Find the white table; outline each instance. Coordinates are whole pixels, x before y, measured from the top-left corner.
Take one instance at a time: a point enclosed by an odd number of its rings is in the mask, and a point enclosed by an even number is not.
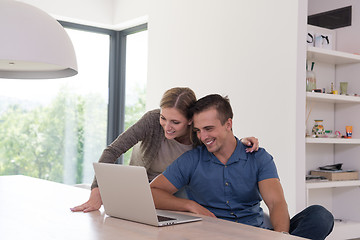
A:
[[[196,239],[217,239],[221,240],[242,239],[254,239],[258,240],[267,239],[302,239],[296,237],[241,224],[203,216],[203,221],[164,227],[155,227],[106,216],[102,207],[99,211],[88,213],[72,213],[69,208],[78,205],[86,201],[89,196],[89,190],[24,176],[0,176],[0,240],[7,240],[20,239],[43,240],[59,239],[64,240],[99,240],[116,239],[137,240],[160,239],[173,240]]]

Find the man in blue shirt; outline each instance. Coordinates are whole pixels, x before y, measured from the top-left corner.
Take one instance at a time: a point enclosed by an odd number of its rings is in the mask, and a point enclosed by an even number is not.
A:
[[[258,227],[264,227],[263,211],[260,206],[262,198],[269,209],[273,230],[313,239],[324,239],[333,229],[333,215],[321,206],[311,206],[300,213],[290,220],[287,206],[272,156],[263,149],[253,153],[245,153],[245,148],[232,132],[232,123],[233,113],[228,99],[215,94],[199,99],[193,109],[194,130],[203,145],[185,153],[169,166],[164,173],[158,176],[151,184],[152,191],[156,208],[181,211],[187,211],[208,216],[217,217]],[[172,195],[185,185],[189,199],[178,198]]]

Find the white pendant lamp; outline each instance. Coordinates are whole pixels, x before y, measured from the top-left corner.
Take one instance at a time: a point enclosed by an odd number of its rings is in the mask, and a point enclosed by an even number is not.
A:
[[[19,79],[45,79],[69,77],[78,74],[75,52],[71,41],[63,27],[53,18],[43,11],[30,5],[24,3],[11,0],[0,0],[0,78]]]

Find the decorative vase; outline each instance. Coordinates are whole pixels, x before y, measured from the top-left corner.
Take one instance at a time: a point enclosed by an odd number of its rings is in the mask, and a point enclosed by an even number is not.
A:
[[[312,136],[315,137],[321,137],[325,136],[325,130],[323,124],[323,120],[313,120],[315,121],[314,125],[312,129]]]

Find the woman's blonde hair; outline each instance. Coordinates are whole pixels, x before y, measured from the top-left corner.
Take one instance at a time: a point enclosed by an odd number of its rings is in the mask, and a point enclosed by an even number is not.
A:
[[[196,101],[196,97],[194,92],[189,88],[185,87],[183,88],[179,87],[175,87],[168,90],[164,93],[162,98],[160,102],[160,107],[163,108],[175,108],[181,112],[187,119],[191,119],[192,115],[189,109],[194,105]]]

